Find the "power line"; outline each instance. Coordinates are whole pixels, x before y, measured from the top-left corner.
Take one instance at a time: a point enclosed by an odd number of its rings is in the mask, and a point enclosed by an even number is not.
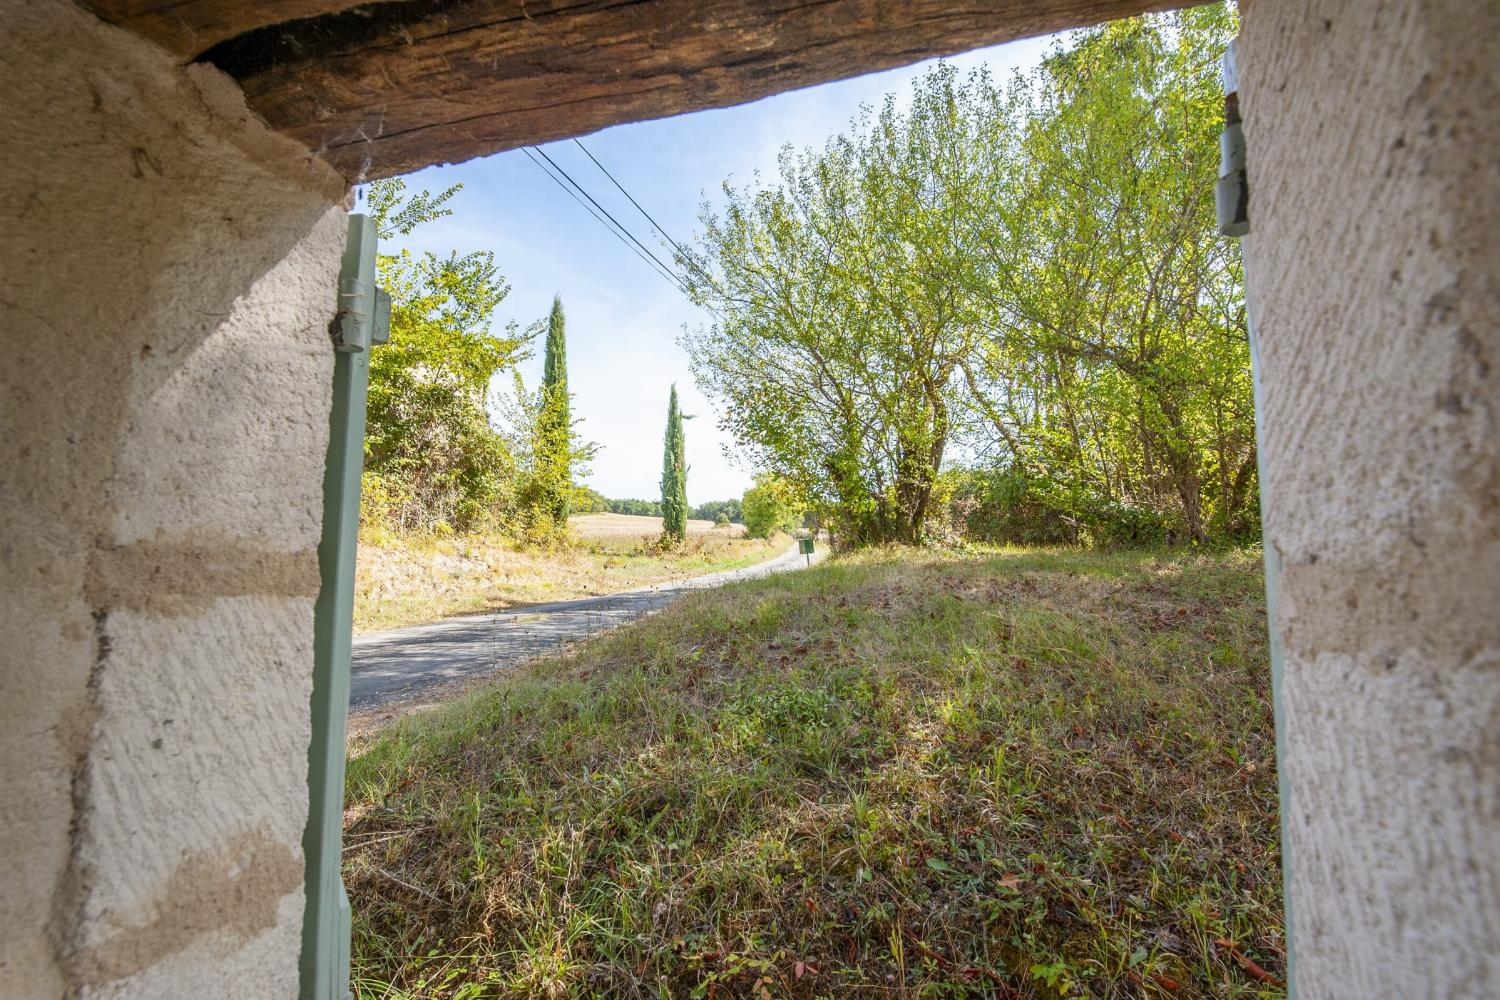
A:
[[[682,248],[665,230],[640,204],[579,140],[575,138],[574,142],[596,166],[615,186],[641,213],[664,238],[686,259],[686,255]]]
[[[645,263],[680,291],[682,287],[674,275],[662,269],[659,264],[643,254],[582,199],[560,179],[555,175],[535,156],[530,148],[522,147],[523,151],[539,169],[595,218],[601,225]]]
[[[683,248],[644,208],[614,176],[578,139],[574,137],[573,141],[595,165],[648,221],[676,250],[685,264],[691,268],[711,286],[717,288],[711,277],[696,264]]]
[[[661,262],[628,228],[624,226],[565,171],[559,166],[540,147],[532,147],[537,153],[572,185],[580,193],[601,212],[642,251],[671,275],[674,282],[684,294],[689,294],[686,286],[670,267]]]
[[[686,290],[680,280],[671,271],[666,269],[652,254],[649,258],[634,246],[602,217],[561,180],[550,171],[533,153],[531,148],[521,147],[523,151],[539,169],[587,211],[617,239],[678,290],[686,294]],[[553,162],[547,157],[547,163]]]

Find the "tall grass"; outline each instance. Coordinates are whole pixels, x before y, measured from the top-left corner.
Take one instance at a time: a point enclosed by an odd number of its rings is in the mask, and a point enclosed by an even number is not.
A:
[[[1282,997],[1282,918],[1275,767],[1258,554],[1091,553],[1012,550],[959,557],[899,551],[868,553],[800,573],[690,596],[665,612],[386,732],[358,752],[349,769],[346,875],[355,911],[355,974],[360,997]]]

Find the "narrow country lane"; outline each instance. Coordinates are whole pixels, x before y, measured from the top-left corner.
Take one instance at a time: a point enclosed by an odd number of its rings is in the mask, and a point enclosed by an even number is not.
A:
[[[376,710],[393,701],[408,699],[433,686],[486,675],[560,649],[563,643],[582,639],[660,610],[686,591],[716,587],[728,583],[804,568],[807,562],[794,545],[778,557],[756,565],[614,594],[451,618],[439,622],[355,636],[353,643],[350,706],[356,712]],[[826,555],[821,550],[811,558],[815,564]]]

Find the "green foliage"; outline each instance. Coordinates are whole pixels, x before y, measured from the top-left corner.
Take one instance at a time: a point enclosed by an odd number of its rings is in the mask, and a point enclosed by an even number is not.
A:
[[[711,501],[703,503],[694,508],[691,514],[692,518],[718,522],[722,516],[726,523],[738,523],[742,522],[741,502],[738,498],[719,501]]]
[[[782,153],[778,186],[750,191],[725,186],[725,210],[703,214],[704,233],[682,261],[696,301],[715,310],[715,323],[684,338],[700,384],[724,406],[724,426],[761,467],[788,479],[843,542],[926,541],[940,475],[951,453],[981,457],[997,488],[979,492],[1016,510],[978,510],[977,522],[1006,537],[1043,536],[1077,542],[1254,536],[1257,525],[1253,407],[1238,246],[1216,235],[1212,193],[1222,101],[1216,61],[1233,29],[1233,16],[1218,6],[1120,22],[1073,36],[1032,75],[1000,86],[981,69],[965,77],[942,65],[918,80],[906,109],[891,98],[817,151]],[[938,513],[944,533],[970,520],[968,509]]]
[[[544,360],[544,382],[536,391],[529,390],[519,372],[513,372],[510,392],[496,396],[501,422],[508,430],[507,440],[517,462],[515,511],[511,519],[513,532],[525,540],[550,544],[569,537],[568,514],[603,509],[596,505],[605,499],[591,491],[581,493],[577,482],[588,475],[588,464],[600,449],[598,444],[584,440],[577,429],[581,421],[571,417],[571,396],[567,390],[563,340],[563,318],[560,301],[555,300],[549,320],[531,325],[530,336],[547,330],[547,356]],[[576,505],[580,502],[590,505],[587,509]]]
[[[879,113],[865,113],[854,135],[834,137],[821,152],[782,153],[780,188],[745,192],[725,185],[727,206],[721,217],[705,211],[700,249],[685,254],[693,296],[720,317],[713,326],[685,338],[698,382],[723,404],[723,425],[762,468],[788,479],[846,542],[919,541],[936,475],[954,431],[956,377],[961,359],[976,352],[983,333],[959,276],[967,249],[944,236],[955,229],[963,203],[953,196],[982,151],[972,139],[973,124],[931,80],[906,116],[889,99]]]
[[[686,523],[689,510],[686,497],[687,466],[685,456],[684,417],[680,410],[675,384],[671,387],[666,429],[664,437],[663,469],[661,480],[661,507],[663,522],[662,540],[664,544],[679,544],[686,538]]]
[[[512,324],[502,336],[491,331],[492,312],[509,291],[489,252],[413,255],[405,250],[379,257],[379,279],[393,297],[390,344],[372,352],[362,521],[390,530],[441,533],[495,528],[537,538],[563,534],[579,490],[573,485],[598,447],[580,440],[571,416],[566,374],[564,318],[560,299],[555,300],[546,328],[543,386],[534,394],[527,391],[516,368],[538,328],[521,333]],[[404,236],[423,223],[451,214],[445,204],[462,188],[458,184],[438,194],[407,194],[403,180],[373,182],[367,197],[380,237]],[[488,408],[492,381],[509,371],[515,388],[506,403],[510,434],[493,426]],[[583,503],[595,506],[603,497],[583,495]]]
[[[590,487],[579,485],[573,488],[570,504],[572,513],[583,514],[604,513],[610,510],[610,501],[597,491]]]
[[[405,181],[399,177],[373,182],[366,191],[367,210],[375,224],[379,239],[385,240],[398,235],[407,236],[420,224],[453,215],[452,209],[442,207],[462,189],[462,184],[456,184],[436,195],[424,190],[418,194],[407,195]]]
[[[548,320],[544,359],[543,386],[545,390],[567,389],[565,318],[560,295],[555,295]]]
[[[993,104],[997,125],[996,184],[1006,191],[974,246],[986,253],[986,265],[972,276],[993,306],[997,330],[966,374],[980,390],[984,416],[1007,455],[1006,468],[1025,484],[1026,496],[1060,518],[1075,541],[1206,540],[1212,535],[1252,536],[1258,529],[1252,389],[1238,243],[1217,237],[1212,192],[1223,99],[1216,62],[1233,30],[1232,16],[1219,6],[1166,17],[1117,22],[1079,36],[1071,48],[1056,51],[1027,87],[1014,88]]]
[[[1027,544],[1050,543],[1073,543],[1078,541],[1075,524],[1049,503],[1043,492],[1044,483],[1033,484],[1022,472],[1013,468],[980,468],[959,470],[954,473],[956,482],[952,504],[956,518],[966,536],[980,541]]]
[[[613,513],[638,516],[662,517],[662,506],[660,500],[648,500],[632,498],[625,499],[610,499],[606,501],[609,512]]]
[[[466,530],[505,517],[513,498],[516,463],[502,436],[491,427],[485,402],[491,377],[514,366],[522,357],[524,340],[511,330],[502,335],[491,332],[491,313],[509,291],[490,253],[415,256],[405,251],[378,257],[379,283],[392,294],[391,341],[371,353],[366,452],[367,515],[397,530]],[[407,198],[401,179],[372,183],[369,195],[370,212],[381,237],[406,234],[421,223],[449,214],[443,206],[459,189],[458,184],[435,196],[425,192]]]
[[[756,478],[755,485],[745,492],[741,505],[747,533],[750,537],[769,537],[778,531],[792,531],[802,522],[802,509],[794,486],[786,479],[772,475],[761,475]]]
[[[532,529],[535,534],[555,533],[565,530],[573,496],[572,475],[576,457],[576,442],[571,414],[566,365],[565,319],[560,296],[555,296],[547,323],[544,353],[544,372],[538,395],[532,429],[531,467],[525,494],[526,502],[532,517]]]

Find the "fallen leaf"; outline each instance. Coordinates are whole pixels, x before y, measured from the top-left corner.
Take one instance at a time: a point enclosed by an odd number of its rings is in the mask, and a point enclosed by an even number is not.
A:
[[[1243,953],[1236,950],[1231,952],[1232,957],[1240,964],[1243,969],[1253,977],[1270,985],[1281,987],[1282,982]]]
[[[1226,938],[1218,938],[1213,942],[1227,951],[1237,964],[1255,979],[1280,988],[1283,983],[1240,950],[1236,942]]]

